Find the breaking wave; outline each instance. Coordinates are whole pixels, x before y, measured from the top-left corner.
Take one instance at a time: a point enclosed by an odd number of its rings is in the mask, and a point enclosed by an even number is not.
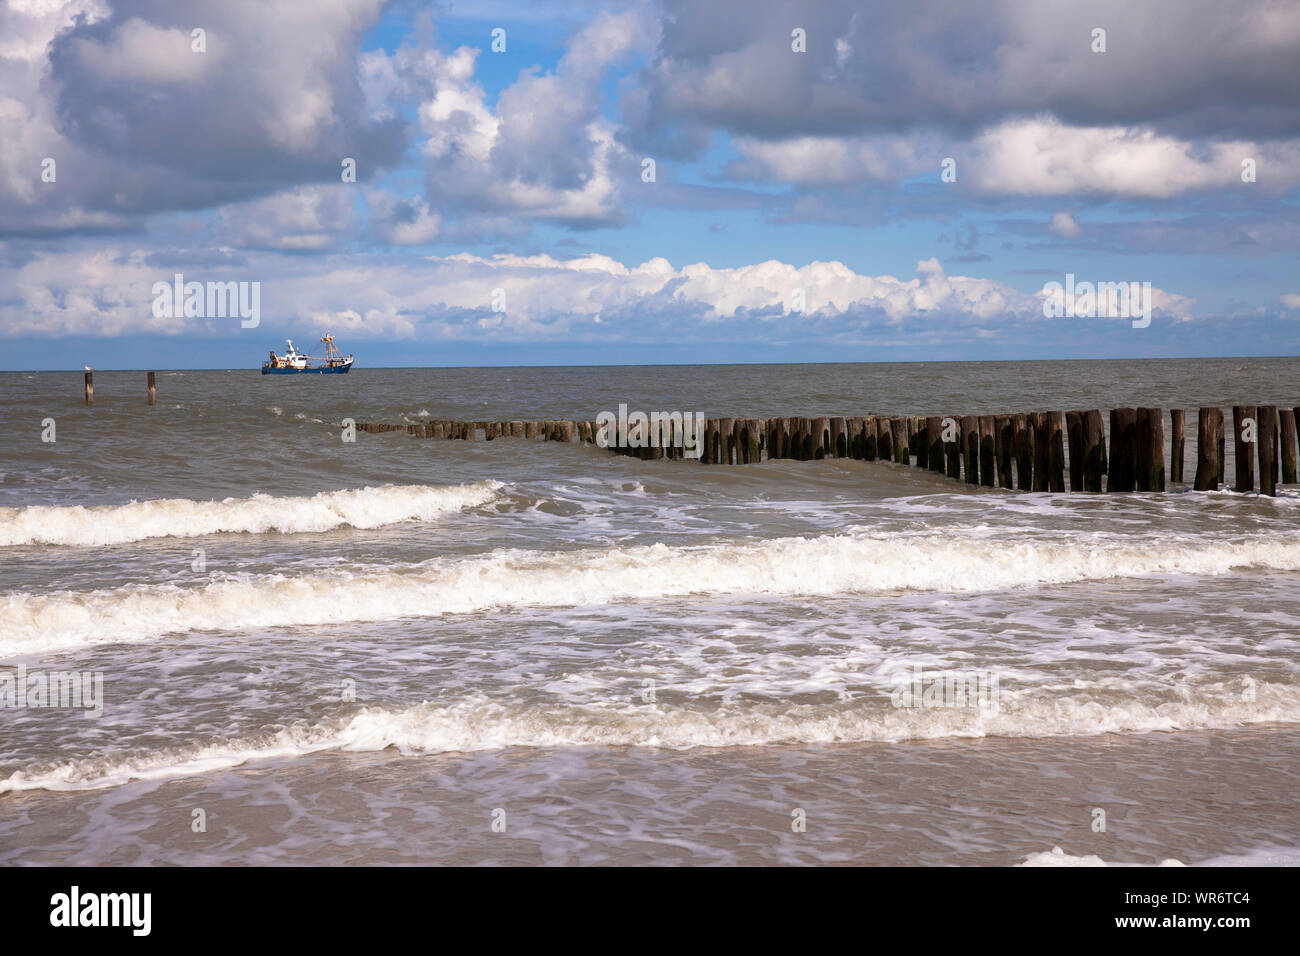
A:
[[[0,509],[0,547],[40,544],[84,546],[114,545],[162,537],[190,537],[222,533],[289,533],[322,532],[345,526],[367,529],[409,520],[428,520],[444,512],[477,506],[492,500],[504,485],[493,480],[450,487],[391,485],[325,492],[309,497],[280,497],[263,494],[219,500],[157,499],[112,506],[33,506]]]

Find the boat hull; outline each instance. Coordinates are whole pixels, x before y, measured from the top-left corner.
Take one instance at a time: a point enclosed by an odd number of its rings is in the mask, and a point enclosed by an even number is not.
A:
[[[316,374],[345,374],[350,371],[351,363],[345,365],[302,368],[276,368],[265,365],[261,368],[262,374],[285,375]]]

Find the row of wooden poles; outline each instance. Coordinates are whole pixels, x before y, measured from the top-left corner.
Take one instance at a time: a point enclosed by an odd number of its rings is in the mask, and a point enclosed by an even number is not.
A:
[[[84,374],[84,393],[86,406],[94,406],[93,372],[88,369]],[[147,404],[151,406],[156,405],[156,373],[150,370],[147,374]]]
[[[752,464],[766,459],[811,460],[839,458],[867,461],[884,460],[925,469],[973,485],[1032,491],[1064,492],[1070,491],[1101,492],[1165,491],[1166,481],[1164,410],[1158,408],[1120,408],[1109,411],[1109,436],[1100,410],[950,417],[878,416],[750,419],[722,418],[705,420],[701,461],[707,464]],[[1254,491],[1257,462],[1260,492],[1275,496],[1278,483],[1297,482],[1297,423],[1300,407],[1233,406],[1235,491]],[[398,425],[358,423],[362,432],[404,431],[417,437],[469,440],[507,438],[594,443],[599,429],[595,421],[468,421],[436,420],[421,424]],[[1199,408],[1195,490],[1215,490],[1224,484],[1225,418],[1221,408]],[[659,434],[648,434],[646,447],[611,447],[612,452],[648,459],[685,458],[680,424],[666,425]],[[1183,483],[1186,452],[1184,409],[1170,409],[1169,482]]]

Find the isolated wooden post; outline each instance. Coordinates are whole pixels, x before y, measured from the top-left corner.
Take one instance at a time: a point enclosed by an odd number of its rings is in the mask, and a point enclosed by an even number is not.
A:
[[[995,465],[996,457],[993,416],[978,416],[978,428],[980,448],[980,484],[984,486],[993,487],[996,483]]]
[[[148,396],[147,403],[150,407],[156,405],[156,379],[154,370],[147,373],[147,392]]]
[[[1233,406],[1235,470],[1235,490],[1239,492],[1248,492],[1254,489],[1254,455],[1252,454],[1251,443],[1243,440],[1247,421],[1255,425],[1256,437],[1258,437],[1257,420],[1257,408],[1253,406]]]
[[[1200,407],[1198,413],[1197,469],[1194,480],[1194,490],[1200,491],[1218,490],[1223,469],[1223,430],[1224,422],[1222,410],[1216,407]]]
[[[1138,408],[1137,413],[1138,460],[1136,486],[1138,491],[1147,492],[1161,492],[1165,490],[1163,410],[1159,408]]]
[[[1185,437],[1185,412],[1181,409],[1170,409],[1171,437],[1169,479],[1171,483],[1182,483],[1184,479]]]
[[[1281,408],[1279,410],[1281,479],[1284,484],[1292,484],[1297,482],[1297,438],[1296,421],[1293,409]]]
[[[92,407],[94,403],[93,396],[93,373],[87,370],[84,375],[84,388],[85,404]]]
[[[1276,496],[1277,472],[1277,460],[1276,456],[1278,423],[1278,408],[1274,406],[1259,406],[1257,410],[1257,445],[1261,494],[1272,496]]]
[[[963,455],[963,461],[964,479],[967,484],[979,484],[979,427],[978,418],[974,416],[962,416],[959,421]]]

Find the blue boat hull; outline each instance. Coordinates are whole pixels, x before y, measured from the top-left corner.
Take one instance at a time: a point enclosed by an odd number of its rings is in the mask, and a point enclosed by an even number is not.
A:
[[[267,365],[262,366],[262,374],[288,375],[311,374],[347,374],[350,370],[351,364],[337,366],[308,368],[273,368]]]

